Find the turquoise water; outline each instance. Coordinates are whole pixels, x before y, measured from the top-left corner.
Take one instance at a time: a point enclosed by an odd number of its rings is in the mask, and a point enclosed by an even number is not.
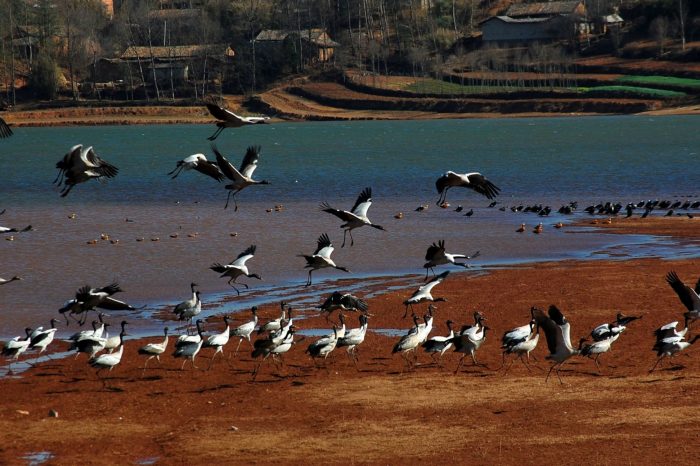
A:
[[[0,218],[0,226],[34,226],[36,231],[15,236],[15,241],[0,241],[0,277],[23,276],[25,280],[0,287],[0,335],[17,334],[25,325],[47,321],[82,284],[103,285],[117,280],[126,291],[120,297],[136,305],[179,302],[187,297],[191,280],[201,284],[205,298],[229,289],[208,267],[214,262],[227,262],[252,243],[259,248],[249,267],[265,280],[243,280],[255,290],[297,289],[307,279],[303,261],[296,254],[313,252],[318,235],[327,231],[336,246],[333,259],[351,269],[352,275],[318,270],[313,278],[323,292],[324,279],[421,273],[425,249],[434,241],[445,239],[450,252],[481,253],[475,267],[539,260],[610,257],[622,251],[624,257],[698,255],[697,244],[679,244],[674,240],[599,234],[572,234],[570,229],[547,228],[564,217],[554,214],[545,220],[532,215],[487,208],[488,200],[464,189],[449,191],[450,210],[436,208],[435,179],[446,170],[482,172],[501,188],[500,206],[540,203],[557,207],[578,200],[581,209],[591,203],[655,199],[695,199],[700,193],[700,116],[660,117],[619,116],[536,119],[281,123],[224,131],[216,144],[237,166],[248,145],[261,144],[262,154],[256,178],[270,180],[270,185],[249,188],[238,195],[239,212],[223,209],[227,194],[222,185],[196,172],[183,173],[175,181],[166,176],[178,160],[199,151],[213,159],[207,138],[213,129],[207,125],[17,128],[13,137],[0,142],[0,209],[8,209]],[[77,143],[94,146],[98,154],[121,169],[117,177],[104,184],[92,182],[76,186],[67,198],[61,198],[51,184],[56,175],[55,163]],[[317,210],[321,200],[347,210],[364,187],[372,186],[374,203],[368,216],[388,231],[365,228],[354,231],[355,246],[340,248],[342,233],[339,219]],[[86,244],[106,233],[119,244]],[[459,203],[476,212],[468,218],[452,211]],[[545,235],[528,233],[539,220],[545,223]],[[529,226],[526,235],[513,232],[522,221]],[[265,212],[279,203],[285,206],[281,212]],[[424,212],[413,212],[421,203],[431,206]],[[393,218],[398,211],[405,213],[402,220]],[[240,307],[248,304],[243,290]]]

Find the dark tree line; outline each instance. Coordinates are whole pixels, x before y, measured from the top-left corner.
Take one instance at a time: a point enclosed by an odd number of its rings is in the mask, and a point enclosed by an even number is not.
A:
[[[489,16],[497,2],[489,0],[207,0],[183,2],[196,7],[196,12],[172,16],[153,14],[162,4],[155,0],[123,0],[117,3],[113,18],[108,18],[100,0],[0,0],[0,81],[6,101],[15,102],[18,85],[27,83],[33,97],[51,99],[60,91],[74,99],[95,95],[101,62],[117,57],[129,47],[173,47],[197,44],[227,44],[235,51],[235,59],[227,65],[214,57],[205,56],[187,63],[189,75],[185,83],[177,82],[170,67],[171,79],[156,78],[157,58],[154,53],[146,53],[120,69],[119,81],[127,84],[122,98],[171,99],[183,96],[199,98],[206,94],[219,92],[242,93],[258,91],[287,76],[309,71],[308,47],[297,34],[275,49],[264,49],[252,40],[263,29],[301,31],[310,28],[323,28],[340,44],[331,63],[321,66],[352,67],[378,74],[439,75],[452,54],[454,41],[478,31],[479,22]],[[590,16],[608,14],[622,4],[632,32],[656,39],[662,50],[668,38],[696,38],[699,26],[700,2],[689,0],[587,0]],[[512,63],[493,62],[490,66],[496,70],[521,66],[525,59]],[[557,69],[569,70],[569,59],[557,58]],[[549,60],[539,64],[548,75],[555,74]]]

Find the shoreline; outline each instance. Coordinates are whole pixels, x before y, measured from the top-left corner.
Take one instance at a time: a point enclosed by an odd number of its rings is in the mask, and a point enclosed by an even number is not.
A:
[[[1,463],[16,464],[26,453],[49,452],[52,464],[136,462],[152,457],[158,464],[224,462],[235,456],[240,462],[306,464],[311,461],[416,464],[449,456],[476,456],[476,463],[534,464],[543,460],[582,462],[599,452],[601,440],[616,442],[616,455],[629,460],[653,461],[667,457],[656,445],[671,439],[683,446],[673,451],[680,462],[694,459],[694,434],[699,426],[697,401],[700,360],[697,347],[676,358],[682,369],[663,367],[652,374],[646,373],[654,362],[652,329],[682,315],[683,306],[663,276],[672,269],[687,283],[695,282],[700,266],[700,258],[682,260],[570,261],[496,270],[477,276],[456,273],[435,290],[448,301],[437,305],[433,334],[444,335],[444,319],[453,319],[458,326],[469,322],[474,308],[484,312],[492,331],[476,357],[489,368],[466,365],[455,377],[458,354],[446,353],[443,370],[434,366],[423,352],[417,370],[402,374],[403,360],[390,352],[395,340],[370,331],[359,352],[358,372],[339,349],[328,361],[328,370],[316,367],[303,350],[313,338],[302,340],[285,356],[285,366],[264,365],[256,382],[251,382],[252,361],[245,341],[237,358],[219,360],[206,372],[212,350],[204,349],[196,361],[202,370],[179,369],[181,361],[164,354],[162,369],[153,360],[143,377],[137,349],[144,341],[127,340],[123,362],[110,373],[106,391],[83,356],[42,363],[17,377],[0,379],[7,400],[0,409]],[[544,384],[546,347],[543,337],[533,355],[538,359],[530,373],[518,361],[506,376],[494,371],[501,363],[499,340],[503,331],[527,322],[531,305],[544,308],[555,303],[572,324],[572,341],[621,312],[644,317],[630,325],[610,353],[601,356],[602,373],[598,374],[592,361],[576,357],[562,369],[563,386],[555,378]],[[410,319],[402,319],[405,289],[370,297],[370,328],[408,328]],[[314,314],[298,324],[305,328],[330,328],[324,317]],[[260,307],[261,321],[278,315],[277,303]],[[568,432],[566,451],[542,447],[560,442],[563,431]],[[206,325],[208,332],[219,333],[223,325],[218,317]],[[104,441],[99,457],[91,456],[94,441]],[[349,328],[358,326],[355,313],[347,313]],[[91,436],[75,435],[88,421]],[[249,318],[245,313],[236,318],[235,326]],[[236,348],[233,340],[226,348],[227,355]],[[58,419],[47,416],[51,408],[58,412]],[[519,441],[502,442],[504,434]]]
[[[86,106],[36,110],[17,110],[1,114],[7,123],[17,128],[24,127],[92,126],[115,125],[157,125],[180,124],[212,124],[216,121],[203,106],[140,106],[100,107]],[[612,116],[621,114],[541,112],[509,113],[448,113],[417,111],[342,110],[329,113],[294,113],[295,117],[273,118],[273,122],[291,121],[295,122],[314,121],[414,120],[467,119],[524,118],[556,118],[590,116]],[[649,116],[665,116],[700,115],[700,105],[692,105],[686,107],[668,108],[624,115]],[[241,101],[231,105],[233,111],[243,111]]]

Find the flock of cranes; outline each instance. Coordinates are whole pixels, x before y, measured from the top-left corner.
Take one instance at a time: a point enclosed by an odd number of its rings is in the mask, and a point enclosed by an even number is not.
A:
[[[552,362],[544,382],[554,373],[563,384],[560,372],[564,364],[576,355],[592,359],[598,372],[602,371],[599,359],[609,351],[629,325],[642,317],[618,313],[613,321],[598,325],[588,334],[573,344],[571,323],[557,306],[551,305],[547,313],[535,307],[530,309],[531,319],[526,324],[505,331],[501,339],[502,363],[496,370],[506,374],[517,359],[531,372],[531,354],[538,345],[540,334],[544,334],[548,351],[547,360]],[[196,358],[203,348],[212,348],[208,369],[212,367],[217,355],[224,356],[224,350],[231,340],[239,339],[233,354],[237,356],[244,339],[251,349],[251,357],[257,361],[251,375],[254,381],[265,361],[273,361],[277,366],[284,365],[284,355],[301,341],[294,337],[300,326],[294,324],[294,308],[283,300],[280,304],[280,316],[263,323],[259,320],[257,307],[251,307],[251,318],[234,327],[229,316],[223,315],[223,330],[212,334],[205,334],[202,319],[195,320],[196,332],[177,335],[172,356],[183,359],[182,370],[188,362],[196,369]],[[447,320],[448,335],[432,335],[435,307],[431,301],[423,318],[413,314],[413,324],[393,346],[392,353],[400,355],[404,361],[404,371],[415,370],[420,350],[430,355],[436,366],[441,367],[444,355],[450,351],[461,354],[454,373],[458,373],[468,355],[474,366],[487,367],[478,361],[477,353],[485,342],[490,328],[483,313],[475,310],[472,322],[455,330],[453,321]],[[357,369],[359,361],[358,348],[363,344],[371,318],[367,301],[348,293],[333,292],[319,307],[319,311],[328,317],[338,310],[338,324],[334,324],[328,334],[317,339],[308,345],[305,351],[317,365],[321,360],[327,368],[329,356],[338,348],[345,348],[349,359]],[[691,324],[700,318],[700,280],[692,287],[684,284],[673,270],[665,278],[685,307],[683,329],[678,329],[678,320],[656,328],[654,349],[658,359],[648,372],[653,372],[664,361],[684,351],[700,339],[700,335],[689,338]],[[100,311],[90,330],[82,330],[69,337],[69,351],[75,351],[76,357],[83,353],[87,355],[89,364],[98,369],[98,376],[104,370],[111,370],[120,363],[124,354],[124,338],[128,321],[122,320],[119,334],[109,336],[109,323],[104,320],[106,314]],[[120,310],[135,308],[110,296],[121,290],[116,283],[100,288],[82,287],[70,302],[82,321],[89,310],[105,309]],[[52,318],[50,329],[26,327],[24,336],[18,336],[7,342],[2,353],[12,362],[31,349],[41,355],[55,339],[57,320]],[[191,283],[192,298],[174,306],[173,313],[177,319],[190,321],[201,312],[201,299],[196,283]],[[163,339],[139,347],[137,353],[145,357],[143,374],[152,358],[161,363],[160,356],[169,351],[169,327],[165,327]],[[346,328],[346,315],[349,311],[358,314],[358,326]],[[443,280],[449,271],[435,277]]]
[[[446,252],[444,239],[428,246],[425,257],[426,279],[405,302],[404,319],[418,304],[429,303],[427,312],[422,318],[413,313],[413,324],[393,347],[392,353],[401,355],[405,362],[404,371],[416,368],[419,348],[428,353],[437,365],[442,365],[442,358],[449,350],[461,354],[455,373],[459,371],[468,355],[478,367],[477,354],[491,329],[486,323],[487,317],[477,311],[472,322],[455,331],[453,321],[447,320],[448,335],[432,336],[435,303],[447,301],[443,296],[433,296],[433,289],[449,276],[449,270],[436,275],[434,268],[445,265],[468,267],[467,261],[478,256],[480,251],[469,254]],[[251,309],[252,318],[233,328],[229,316],[223,316],[224,327],[221,332],[205,335],[202,320],[197,318],[202,309],[201,293],[194,282],[190,286],[192,296],[173,308],[175,318],[195,325],[197,332],[178,336],[171,356],[183,359],[182,370],[189,360],[193,367],[202,348],[213,348],[209,369],[232,339],[238,339],[236,355],[244,339],[249,344],[252,358],[259,360],[252,373],[256,378],[265,360],[284,365],[284,356],[299,340],[294,337],[299,327],[294,324],[294,310],[286,303],[282,302],[280,317],[260,325],[256,306]],[[561,383],[561,368],[571,357],[579,355],[591,358],[600,371],[599,357],[609,351],[628,325],[639,317],[618,315],[615,321],[598,326],[575,346],[571,342],[571,325],[559,308],[552,304],[547,313],[533,307],[529,323],[504,332],[502,339],[502,366],[506,373],[518,358],[530,372],[530,354],[537,346],[541,331],[545,336],[551,364],[545,380],[554,372]],[[329,318],[332,311],[339,310],[339,325],[334,325],[329,333],[308,345],[305,352],[315,361],[325,361],[338,348],[344,348],[355,367],[359,363],[358,348],[364,342],[371,318],[368,304],[362,299],[347,293],[334,292],[320,305],[320,312]],[[180,160],[168,175],[175,179],[184,171],[194,170],[218,182],[228,179],[226,209],[233,198],[234,210],[238,210],[236,195],[249,186],[270,184],[265,180],[252,178],[260,160],[260,146],[248,147],[238,170],[211,144],[216,161],[209,161],[204,154],[195,154]],[[689,325],[700,317],[700,280],[694,289],[684,284],[674,272],[669,272],[667,281],[686,307],[684,330],[677,330],[678,321],[662,326],[656,332],[656,343],[653,348],[658,358],[651,372],[665,359],[676,355],[695,343],[700,336],[687,340]],[[121,333],[109,337],[104,313],[100,312],[92,330],[78,332],[70,338],[70,350],[87,354],[90,365],[101,371],[111,370],[121,363],[124,351],[127,320],[121,321]],[[75,185],[94,179],[99,180],[116,177],[118,168],[98,156],[93,148],[76,145],[55,166],[60,171],[54,182],[60,189],[61,198],[67,196]],[[69,323],[70,317],[84,325],[89,311],[133,311],[137,308],[112,296],[122,291],[116,282],[101,288],[81,287],[59,311]],[[387,231],[367,217],[372,201],[372,189],[363,188],[351,210],[338,209],[323,201],[319,209],[342,219],[343,248],[348,234],[354,246],[353,230],[365,226]],[[437,178],[438,205],[445,206],[447,192],[454,187],[467,188],[491,200],[500,194],[500,188],[478,172],[460,174],[449,171]],[[18,336],[6,343],[2,354],[13,361],[32,348],[44,353],[56,334],[56,320],[52,318],[50,330],[26,328],[26,336]],[[255,257],[256,245],[251,245],[228,264],[215,263],[209,268],[227,280],[239,295],[238,285],[248,288],[239,278],[263,279],[248,269],[248,262]],[[300,254],[309,270],[306,285],[312,285],[312,272],[326,268],[349,272],[348,268],[336,264],[331,257],[334,247],[327,233],[318,236],[316,248],[312,254]],[[209,111],[218,119],[217,130],[209,139],[214,140],[224,129],[267,122],[267,117],[244,118],[213,104],[206,104]],[[162,341],[148,343],[137,350],[145,358],[143,372],[154,357],[159,363],[169,349],[170,328],[164,327]],[[358,326],[348,329],[344,312],[359,312]],[[4,121],[0,120],[0,137],[9,137],[12,133]],[[15,277],[5,280],[0,278],[0,285],[20,279]]]

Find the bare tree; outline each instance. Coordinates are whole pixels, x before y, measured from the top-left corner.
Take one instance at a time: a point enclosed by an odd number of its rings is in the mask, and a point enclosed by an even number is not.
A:
[[[658,55],[662,56],[664,53],[665,42],[669,32],[670,27],[670,23],[667,17],[663,16],[658,16],[651,22],[650,27],[650,33],[655,40],[657,44],[658,50]]]
[[[686,34],[685,27],[688,15],[688,7],[687,0],[678,0],[678,21],[680,36],[681,38],[682,50],[685,51],[686,45]]]

